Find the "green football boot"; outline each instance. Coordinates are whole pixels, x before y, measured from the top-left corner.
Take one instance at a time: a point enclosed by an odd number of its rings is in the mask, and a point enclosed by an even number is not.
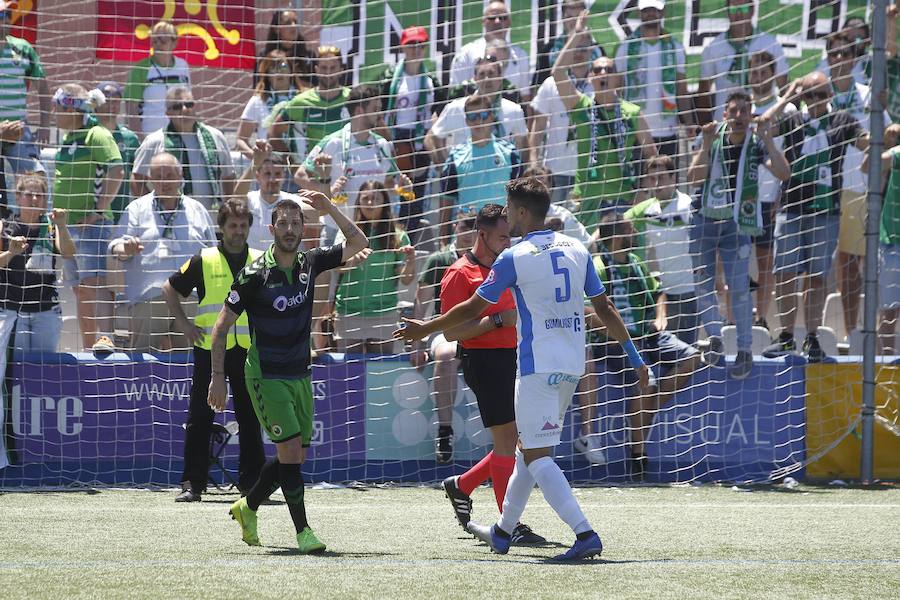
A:
[[[319,554],[325,551],[326,545],[320,541],[309,527],[305,527],[301,532],[297,534],[297,539],[299,550],[301,554]]]
[[[243,542],[251,546],[259,546],[260,542],[257,533],[257,516],[256,512],[250,509],[247,504],[246,498],[242,497],[231,506],[230,511],[231,517],[241,526]]]

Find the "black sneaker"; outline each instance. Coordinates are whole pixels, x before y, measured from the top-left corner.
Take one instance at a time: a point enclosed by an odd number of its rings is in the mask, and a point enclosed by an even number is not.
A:
[[[753,362],[753,358],[751,353],[747,351],[738,351],[735,361],[729,372],[730,378],[737,380],[742,380],[748,377],[752,370]]]
[[[520,522],[514,529],[511,535],[511,544],[516,545],[536,545],[546,543],[546,539],[543,537],[533,532],[531,528],[527,525]]]
[[[825,361],[826,355],[820,345],[816,334],[808,334],[803,345],[803,352],[809,363],[819,363]]]
[[[753,326],[760,327],[765,328],[763,329],[769,330],[769,327],[766,320],[763,318],[754,321]]]
[[[762,356],[766,358],[778,358],[792,353],[796,351],[796,344],[792,332],[782,330],[778,338],[770,345],[763,349]]]
[[[471,518],[472,506],[472,501],[470,497],[458,489],[457,484],[458,476],[447,477],[442,483],[441,486],[445,492],[446,497],[450,500],[455,516],[461,526],[465,529]]]
[[[439,426],[438,434],[435,440],[435,453],[436,461],[441,464],[449,463],[452,461],[453,449],[453,429],[449,426]]]
[[[192,488],[188,487],[183,489],[181,493],[176,497],[175,501],[180,503],[185,502],[201,502],[201,492],[195,492]]]

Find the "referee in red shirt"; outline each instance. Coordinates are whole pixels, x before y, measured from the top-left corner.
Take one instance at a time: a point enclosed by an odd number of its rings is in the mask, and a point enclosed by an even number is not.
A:
[[[484,427],[490,429],[493,439],[493,450],[463,475],[449,477],[443,481],[442,486],[451,502],[456,518],[464,529],[471,516],[473,490],[487,480],[492,479],[497,505],[501,513],[508,482],[515,464],[515,452],[518,439],[514,408],[515,381],[517,369],[517,340],[515,303],[510,290],[506,290],[497,304],[490,307],[475,321],[444,333],[449,341],[458,340],[458,351],[466,384],[475,394]],[[488,203],[476,214],[477,239],[473,247],[448,268],[441,281],[441,311],[445,312],[471,297],[490,272],[491,266],[501,252],[510,246],[509,227],[501,205]],[[519,523],[512,535],[512,544],[533,544],[546,542],[544,538],[536,534],[526,525]]]

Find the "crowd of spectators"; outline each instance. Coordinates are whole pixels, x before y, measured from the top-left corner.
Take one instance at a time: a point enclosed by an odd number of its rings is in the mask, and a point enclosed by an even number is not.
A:
[[[880,221],[880,352],[896,354],[895,328],[900,305],[900,113],[900,57],[897,50],[897,4],[888,8],[888,89],[885,98],[884,208],[882,215],[866,215],[871,69],[868,25],[854,18],[828,37],[824,58],[815,70],[792,79],[784,51],[775,37],[753,26],[753,0],[727,0],[728,28],[702,50],[699,81],[688,81],[685,48],[665,26],[665,0],[638,0],[639,25],[617,48],[602,48],[589,30],[584,0],[563,0],[560,36],[542,47],[534,69],[525,50],[507,41],[511,16],[505,2],[493,0],[483,9],[483,36],[461,48],[452,59],[447,86],[433,76],[427,29],[410,26],[400,36],[399,60],[374,80],[351,88],[342,50],[303,39],[294,11],[276,11],[233,139],[198,119],[189,66],[175,53],[178,41],[175,25],[162,20],[151,28],[152,55],[134,65],[125,82],[58,83],[52,95],[37,52],[28,42],[8,35],[10,5],[0,1],[0,70],[5,81],[0,96],[2,247],[0,254],[0,343],[34,351],[55,351],[64,309],[77,315],[83,349],[97,352],[189,349],[194,304],[183,302],[184,318],[174,318],[167,307],[163,284],[204,248],[222,243],[212,216],[228,200],[244,202],[250,215],[248,246],[264,251],[272,241],[268,228],[275,203],[302,188],[322,191],[368,234],[372,251],[317,281],[315,347],[351,352],[396,352],[390,333],[398,321],[398,293],[415,281],[413,314],[419,318],[434,310],[443,271],[473,245],[474,214],[488,203],[503,203],[505,183],[526,173],[546,180],[554,201],[547,226],[574,236],[594,253],[597,267],[632,334],[678,378],[698,367],[702,328],[706,364],[723,364],[725,327],[734,324],[737,354],[728,374],[737,380],[749,376],[756,353],[771,357],[800,352],[811,362],[827,360],[819,332],[824,325],[852,337],[859,326],[865,220]],[[457,366],[453,342],[440,337],[412,347],[415,367],[434,361],[440,434],[447,436]],[[308,206],[304,210],[304,248],[335,243],[339,229]],[[52,115],[61,134],[52,177],[45,173],[37,147],[48,144]],[[823,322],[824,303],[835,282],[841,294],[841,323]],[[75,293],[75,307],[59,307],[57,269]],[[116,339],[113,319],[120,308],[130,316],[129,336]],[[37,95],[39,122],[33,130],[25,120],[28,95]],[[755,353],[753,328],[763,327],[772,344]],[[598,333],[594,358],[604,357],[605,338]],[[801,344],[796,321],[802,307],[805,327]],[[250,162],[242,173],[231,152]]]

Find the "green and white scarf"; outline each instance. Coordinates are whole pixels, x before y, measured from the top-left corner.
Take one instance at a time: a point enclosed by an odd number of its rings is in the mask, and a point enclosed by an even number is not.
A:
[[[623,177],[634,187],[636,183],[637,168],[633,165],[627,143],[627,138],[629,131],[627,121],[622,114],[621,103],[616,101],[613,119],[609,122],[601,117],[607,113],[600,105],[594,102],[589,110],[591,133],[589,160],[588,165],[590,178],[594,181],[600,181],[599,167],[601,163],[599,153],[599,139],[608,138],[617,151],[619,164],[622,170]]]
[[[758,201],[758,170],[763,158],[758,149],[757,138],[752,132],[747,132],[741,149],[736,180],[737,189],[732,192],[729,188],[728,175],[724,153],[725,139],[727,123],[723,123],[717,130],[717,135],[710,151],[710,170],[702,196],[701,214],[709,219],[718,220],[733,218],[742,233],[754,236],[762,232],[762,217]]]
[[[208,180],[213,191],[213,197],[219,202],[223,201],[220,177],[220,167],[218,157],[218,150],[211,129],[197,121],[193,129],[197,137]],[[164,133],[164,150],[174,155],[182,164],[185,195],[191,196],[193,188],[188,154],[181,133],[176,131],[170,122]]]
[[[416,118],[414,135],[413,139],[417,150],[421,150],[425,131],[425,123],[428,117],[427,111],[428,107],[428,76],[425,71],[424,65],[420,65],[418,80],[418,94],[416,106]],[[405,60],[401,58],[393,72],[388,94],[386,111],[387,117],[387,126],[392,129],[396,126],[396,100],[405,72]]]
[[[628,254],[628,264],[619,264],[614,261],[610,253],[603,254],[602,258],[607,274],[607,291],[629,332],[638,336],[643,336],[648,333],[656,317],[655,300],[650,290],[651,286],[644,274],[637,255],[633,252]]]
[[[834,206],[834,191],[832,185],[831,148],[827,135],[827,130],[831,116],[827,114],[819,119],[812,119],[808,113],[803,113],[804,122],[802,130],[804,137],[800,159],[793,162],[792,169],[795,180],[799,180],[804,186],[813,186],[814,195],[809,201],[809,208],[814,211],[832,210]]]
[[[641,35],[641,29],[639,26],[627,40],[627,66],[625,92],[626,99],[645,108],[647,99],[647,54],[641,54],[641,47],[644,41]],[[676,98],[676,56],[675,45],[671,35],[664,31],[658,40],[661,45],[661,53],[662,81],[664,93],[662,100],[663,113],[668,115],[677,113],[678,108]]]

